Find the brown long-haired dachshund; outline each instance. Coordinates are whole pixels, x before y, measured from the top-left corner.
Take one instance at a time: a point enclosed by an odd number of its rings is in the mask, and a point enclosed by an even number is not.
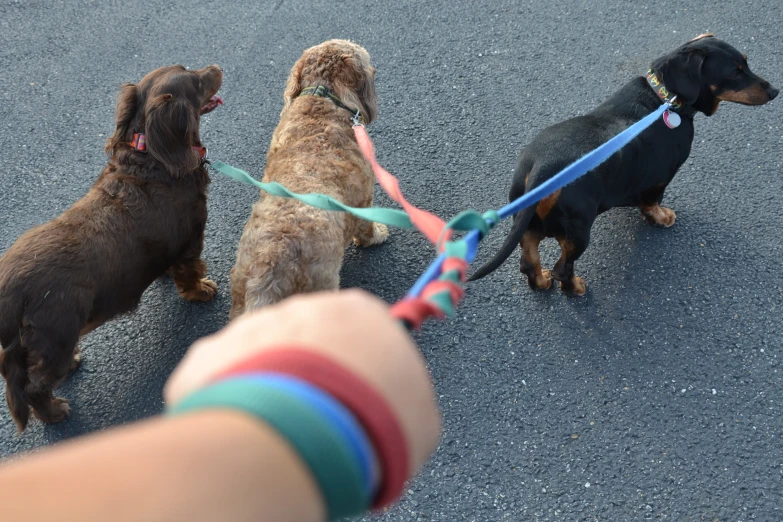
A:
[[[516,215],[511,230],[499,252],[470,278],[471,282],[484,277],[500,266],[520,244],[522,251],[520,268],[532,289],[549,289],[553,276],[565,291],[581,296],[587,290],[584,280],[574,274],[574,264],[588,246],[592,224],[598,215],[614,207],[637,206],[646,220],[657,226],[670,227],[675,223],[675,212],[660,205],[666,188],[689,155],[694,135],[694,116],[697,111],[709,116],[715,113],[721,101],[760,106],[774,99],[779,91],[751,71],[745,56],[728,44],[706,33],[654,61],[648,74],[633,79],[592,112],[543,129],[522,153],[513,180],[509,197],[512,201],[546,181],[568,165],[660,107],[664,100],[674,102],[674,108],[607,161],[583,177]],[[561,248],[561,255],[552,272],[542,270],[539,254],[539,242],[547,237],[557,238]]]
[[[53,397],[53,391],[79,362],[78,339],[108,320],[136,308],[145,289],[167,271],[173,278],[180,295],[191,301],[208,301],[215,295],[216,285],[205,277],[207,268],[201,257],[207,212],[206,202],[209,177],[202,161],[206,153],[199,136],[199,117],[223,102],[216,95],[222,83],[222,69],[215,65],[194,72],[181,66],[162,67],[144,77],[137,85],[125,84],[117,102],[116,129],[106,146],[110,160],[88,193],[60,216],[23,234],[0,258],[0,371],[6,380],[6,400],[20,432],[27,426],[31,407],[35,416],[47,423],[61,422],[71,411],[67,399]]]

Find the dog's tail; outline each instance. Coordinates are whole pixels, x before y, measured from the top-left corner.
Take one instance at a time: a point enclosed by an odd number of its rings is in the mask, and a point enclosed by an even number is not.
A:
[[[513,252],[521,240],[528,226],[536,211],[536,206],[534,205],[521,211],[514,216],[512,228],[507,236],[505,241],[500,250],[491,260],[479,268],[473,275],[468,278],[468,281],[474,281],[483,278],[498,268]]]
[[[284,288],[286,285],[280,281],[273,275],[274,271],[270,270],[259,277],[254,278],[247,281],[247,287],[244,300],[245,306],[244,312],[248,312],[266,306],[274,304],[286,298],[291,293]]]
[[[240,312],[249,312],[259,308],[277,303],[295,293],[300,275],[300,271],[295,259],[288,259],[291,255],[281,252],[282,256],[274,260],[259,270],[255,270],[252,277],[248,278],[245,285],[244,298],[244,309]]]
[[[6,400],[13,418],[17,425],[20,432],[24,430],[28,424],[30,413],[29,401],[25,390],[29,382],[28,371],[28,359],[20,331],[9,345],[4,348],[0,354],[0,372],[6,380]]]

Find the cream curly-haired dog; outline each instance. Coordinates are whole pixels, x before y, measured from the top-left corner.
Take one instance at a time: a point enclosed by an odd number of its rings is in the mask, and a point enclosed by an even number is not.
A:
[[[374,82],[375,69],[371,66],[369,53],[359,45],[343,40],[331,40],[306,50],[293,67],[284,92],[284,106],[270,145],[263,182],[277,182],[296,193],[323,193],[353,207],[370,207],[373,201],[374,177],[369,163],[363,157],[352,131],[352,118],[358,110],[365,124],[372,122],[378,113]],[[236,263],[231,272],[232,319],[246,311],[277,302],[293,294],[339,288],[339,275],[345,248],[353,240],[359,247],[383,243],[389,235],[386,225],[364,221],[344,213],[320,210],[293,200],[268,195],[262,192],[245,227],[239,244]]]

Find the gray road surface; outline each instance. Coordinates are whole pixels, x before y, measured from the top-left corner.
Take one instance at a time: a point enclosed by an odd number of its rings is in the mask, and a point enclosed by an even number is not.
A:
[[[759,108],[723,106],[713,118],[698,117],[693,154],[671,186],[665,201],[678,212],[677,226],[667,231],[649,228],[634,210],[615,210],[597,219],[590,248],[576,268],[590,285],[584,299],[568,299],[556,291],[532,294],[518,273],[517,254],[492,277],[471,285],[455,321],[430,323],[417,339],[432,369],[446,421],[444,441],[431,463],[383,520],[472,521],[519,520],[783,520],[783,341],[783,308],[782,103]],[[619,0],[569,1],[496,0],[489,2],[428,1],[298,1],[234,2],[1,0],[0,5],[0,253],[24,231],[55,216],[86,192],[105,162],[102,144],[111,130],[117,86],[173,62],[197,68],[215,62],[225,67],[224,106],[202,119],[202,137],[213,157],[260,174],[290,67],[304,48],[333,37],[349,37],[369,48],[376,68],[381,117],[371,130],[381,162],[400,177],[408,199],[447,218],[466,208],[483,210],[504,204],[517,152],[541,128],[589,109],[633,76],[645,73],[650,60],[708,29],[747,53],[755,70],[781,88],[783,11],[777,0],[623,2]],[[212,183],[205,257],[222,292],[213,303],[197,305],[181,301],[169,280],[154,283],[136,314],[104,326],[85,339],[83,367],[60,390],[73,402],[73,417],[59,426],[34,425],[21,437],[16,436],[5,408],[0,409],[0,455],[8,455],[159,413],[163,383],[192,341],[225,325],[230,301],[227,272],[256,191],[217,176]],[[348,250],[342,285],[362,287],[394,302],[432,259],[433,249],[416,233],[397,230],[386,245],[369,251]],[[506,225],[486,240],[482,261],[501,244]],[[556,259],[555,244],[545,243],[543,258],[550,266]],[[378,204],[392,204],[379,193]]]

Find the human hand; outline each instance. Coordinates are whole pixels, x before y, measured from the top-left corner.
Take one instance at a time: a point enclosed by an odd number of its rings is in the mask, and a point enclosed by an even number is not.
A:
[[[331,358],[356,374],[383,396],[396,415],[405,434],[409,450],[409,470],[413,473],[423,465],[437,446],[441,429],[441,418],[436,404],[432,383],[423,358],[408,334],[389,313],[388,306],[382,301],[361,291],[345,291],[295,296],[280,303],[240,317],[218,333],[194,343],[165,386],[164,396],[167,403],[172,406],[234,364],[262,351],[289,347],[305,348]]]

